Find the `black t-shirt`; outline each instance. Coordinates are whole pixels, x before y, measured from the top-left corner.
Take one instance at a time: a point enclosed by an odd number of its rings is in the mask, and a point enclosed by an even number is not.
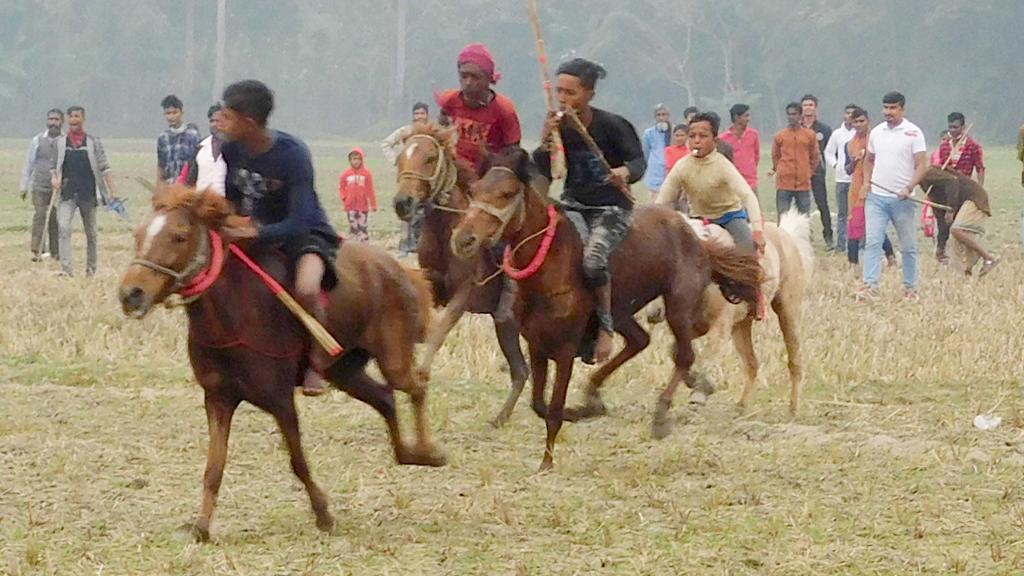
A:
[[[824,151],[831,136],[832,130],[829,126],[816,119],[810,128],[815,134],[819,148],[820,158],[816,171],[816,175],[823,175],[826,171],[826,163],[824,160]]]
[[[317,233],[329,238],[336,238],[337,234],[329,222],[314,188],[314,174],[310,152],[303,142],[286,133],[274,131],[271,149],[256,156],[250,156],[239,142],[226,142],[222,148],[222,155],[227,165],[226,196],[243,215],[251,216],[260,226],[258,241],[275,244],[289,242],[311,233]]]
[[[607,182],[607,173],[600,161],[590,150],[580,134],[567,122],[563,122],[561,133],[566,154],[567,172],[563,195],[567,199],[589,206],[607,206],[614,205],[628,209],[633,204],[613,185]],[[596,108],[592,108],[592,119],[588,131],[612,168],[627,166],[630,173],[629,183],[634,183],[642,178],[646,167],[643,151],[637,132],[630,122],[618,115]],[[533,159],[544,176],[551,179],[550,152],[542,146],[533,152]]]

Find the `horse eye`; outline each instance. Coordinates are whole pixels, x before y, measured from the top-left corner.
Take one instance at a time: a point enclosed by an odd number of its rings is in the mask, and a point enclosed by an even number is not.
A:
[[[188,238],[187,234],[177,233],[173,235],[173,241],[176,243],[183,243],[187,242]]]

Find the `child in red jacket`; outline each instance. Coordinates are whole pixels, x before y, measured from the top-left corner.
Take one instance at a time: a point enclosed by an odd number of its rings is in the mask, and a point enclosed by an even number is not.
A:
[[[339,186],[339,195],[345,207],[349,224],[350,236],[357,241],[364,242],[369,242],[368,225],[368,211],[376,212],[378,208],[372,174],[369,169],[364,166],[364,155],[361,148],[355,147],[348,156],[350,167],[341,176]]]

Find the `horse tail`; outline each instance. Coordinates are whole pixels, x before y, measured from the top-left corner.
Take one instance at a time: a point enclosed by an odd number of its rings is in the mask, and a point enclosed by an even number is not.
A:
[[[405,285],[410,291],[408,295],[414,304],[415,308],[417,321],[415,327],[416,341],[421,342],[425,340],[433,308],[433,294],[431,286],[422,270],[402,266],[411,282]]]
[[[738,303],[742,301],[756,302],[758,289],[762,280],[762,269],[755,254],[742,251],[732,246],[725,246],[717,242],[703,242],[709,256],[712,270],[712,281],[719,286],[724,297],[732,303]]]
[[[796,244],[803,267],[805,278],[809,279],[813,273],[815,261],[811,238],[810,216],[801,214],[793,207],[780,218],[779,228],[791,237]]]

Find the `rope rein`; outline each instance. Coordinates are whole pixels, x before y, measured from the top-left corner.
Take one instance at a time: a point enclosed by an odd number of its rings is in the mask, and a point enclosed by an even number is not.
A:
[[[451,200],[451,194],[457,184],[458,176],[458,170],[453,159],[444,154],[444,148],[436,138],[427,134],[414,134],[405,141],[426,140],[438,149],[438,160],[434,170],[430,176],[426,176],[416,170],[404,170],[399,173],[398,180],[411,179],[427,183],[430,189],[429,199],[437,210],[453,213],[462,213],[466,211],[448,206]]]

